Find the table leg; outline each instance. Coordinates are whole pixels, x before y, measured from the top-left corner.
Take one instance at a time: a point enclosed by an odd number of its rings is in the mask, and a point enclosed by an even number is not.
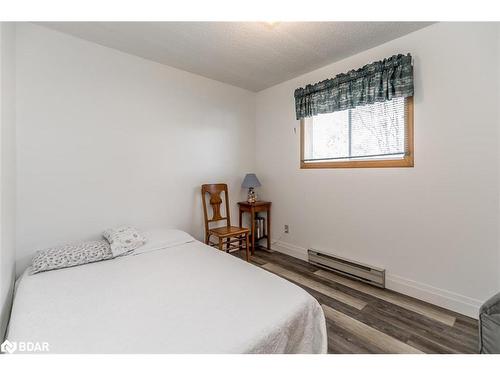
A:
[[[241,229],[242,225],[242,218],[243,212],[240,207],[239,210],[239,226]],[[243,243],[242,239],[242,236],[238,237],[240,238],[239,245],[241,251]]]
[[[251,212],[251,254],[254,255],[255,251],[255,211],[253,206],[252,205]]]
[[[271,209],[270,206],[267,212],[267,249],[270,250],[271,250]]]

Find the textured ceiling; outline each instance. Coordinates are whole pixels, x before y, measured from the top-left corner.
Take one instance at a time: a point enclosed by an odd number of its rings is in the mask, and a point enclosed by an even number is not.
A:
[[[430,24],[421,22],[304,22],[268,24],[264,22],[45,22],[39,24],[109,47],[226,83],[253,91],[259,91],[274,85],[414,31]]]

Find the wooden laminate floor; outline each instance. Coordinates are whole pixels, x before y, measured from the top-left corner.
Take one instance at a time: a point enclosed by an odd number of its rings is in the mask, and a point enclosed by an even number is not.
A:
[[[300,286],[306,290],[319,301],[323,308],[327,322],[329,353],[478,353],[478,322],[474,319],[395,292],[374,287],[346,278],[312,265],[304,261],[276,252],[270,253],[263,250],[257,250],[251,262]]]

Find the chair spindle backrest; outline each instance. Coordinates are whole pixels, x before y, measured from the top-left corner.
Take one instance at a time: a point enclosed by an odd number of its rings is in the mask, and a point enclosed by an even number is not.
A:
[[[205,184],[201,186],[201,190],[204,214],[205,224],[205,230],[208,231],[210,223],[218,221],[226,221],[226,225],[230,227],[230,222],[229,201],[227,184],[220,183],[216,184]],[[208,216],[207,201],[207,197],[209,197],[209,203],[212,209],[212,216],[210,219]],[[223,217],[221,213],[221,206],[224,200],[225,202],[225,216]],[[224,193],[224,198],[223,200],[222,193]]]

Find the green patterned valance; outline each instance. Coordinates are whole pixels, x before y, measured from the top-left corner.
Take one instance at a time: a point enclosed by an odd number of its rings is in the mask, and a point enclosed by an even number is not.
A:
[[[297,119],[349,109],[358,106],[389,100],[396,97],[406,97],[413,96],[413,71],[411,54],[403,55],[399,54],[386,59],[369,64],[357,70],[352,70],[344,74],[340,74],[333,78],[295,90],[296,115]]]

